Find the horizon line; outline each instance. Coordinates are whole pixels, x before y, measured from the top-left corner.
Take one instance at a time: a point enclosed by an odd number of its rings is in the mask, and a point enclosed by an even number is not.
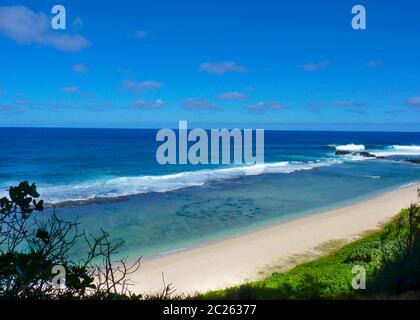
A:
[[[0,129],[76,129],[99,130],[158,130],[162,129],[162,127],[158,128],[152,127],[69,127],[39,126],[0,126]],[[303,132],[364,132],[387,133],[420,133],[420,131],[410,131],[388,130],[361,130],[357,129],[349,130],[319,129],[274,129],[256,128],[252,128],[252,130],[261,129],[265,131]],[[248,128],[230,127],[222,127],[218,128],[210,127],[200,127],[205,130],[217,129],[221,129],[225,128],[228,129],[238,128],[242,130]],[[164,127],[174,130],[180,129],[177,127]],[[195,126],[190,129],[196,128]]]

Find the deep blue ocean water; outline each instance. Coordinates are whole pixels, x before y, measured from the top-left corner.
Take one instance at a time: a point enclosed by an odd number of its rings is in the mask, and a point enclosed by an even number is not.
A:
[[[420,181],[420,166],[403,160],[420,157],[420,133],[265,131],[265,164],[263,172],[256,174],[250,167],[202,165],[159,165],[154,155],[160,143],[155,141],[156,130],[114,129],[62,129],[0,128],[0,196],[5,195],[9,186],[23,180],[37,183],[41,195],[47,202],[58,204],[69,201],[80,201],[57,208],[58,214],[70,218],[78,217],[84,228],[93,232],[101,227],[108,231],[115,237],[125,240],[124,254],[150,254],[182,248],[238,233],[258,227],[350,203],[407,184]],[[350,150],[369,151],[385,158],[372,160],[353,155],[335,156],[336,150]]]

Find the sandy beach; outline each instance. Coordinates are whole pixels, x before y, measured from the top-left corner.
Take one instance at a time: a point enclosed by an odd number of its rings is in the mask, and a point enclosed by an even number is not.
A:
[[[359,203],[313,215],[265,228],[254,232],[218,242],[143,262],[141,267],[137,273],[130,278],[137,283],[131,289],[135,292],[155,292],[162,289],[162,272],[167,284],[171,282],[178,293],[191,293],[226,287],[256,279],[273,271],[292,267],[295,264],[319,256],[320,252],[319,248],[332,241],[343,243],[356,239],[365,232],[379,228],[384,223],[397,214],[402,208],[406,207],[411,203],[417,201],[417,188],[420,188],[420,184],[402,188]]]

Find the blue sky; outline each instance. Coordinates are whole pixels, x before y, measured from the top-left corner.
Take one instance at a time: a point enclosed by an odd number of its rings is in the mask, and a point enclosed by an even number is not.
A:
[[[57,1],[13,1],[3,0],[0,5],[0,126],[97,127],[137,128],[142,127],[176,127],[179,120],[188,120],[190,126],[211,127],[242,127],[276,129],[345,130],[420,130],[420,2],[416,1],[286,1],[218,1],[159,1],[99,1],[63,0],[58,3],[66,7],[68,29],[55,31],[50,27],[51,9]],[[351,26],[352,8],[357,3],[366,7],[367,30],[353,30]]]

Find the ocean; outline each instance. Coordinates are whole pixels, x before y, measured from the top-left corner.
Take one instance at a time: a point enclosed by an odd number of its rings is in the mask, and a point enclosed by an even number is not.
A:
[[[0,128],[0,196],[6,195],[8,187],[24,180],[36,183],[41,196],[50,206],[55,205],[57,214],[68,219],[78,218],[84,230],[94,233],[102,228],[125,243],[120,255],[157,255],[196,246],[222,238],[232,236],[276,223],[353,203],[408,184],[420,181],[420,165],[405,161],[409,159],[420,159],[420,133],[366,132],[265,131],[265,161],[262,172],[251,166],[219,165],[159,165],[154,154],[161,143],[155,141],[156,129],[65,129],[43,128]],[[335,155],[336,151],[362,151],[374,154],[379,158],[368,158],[353,154]],[[50,208],[42,215],[49,215]]]

